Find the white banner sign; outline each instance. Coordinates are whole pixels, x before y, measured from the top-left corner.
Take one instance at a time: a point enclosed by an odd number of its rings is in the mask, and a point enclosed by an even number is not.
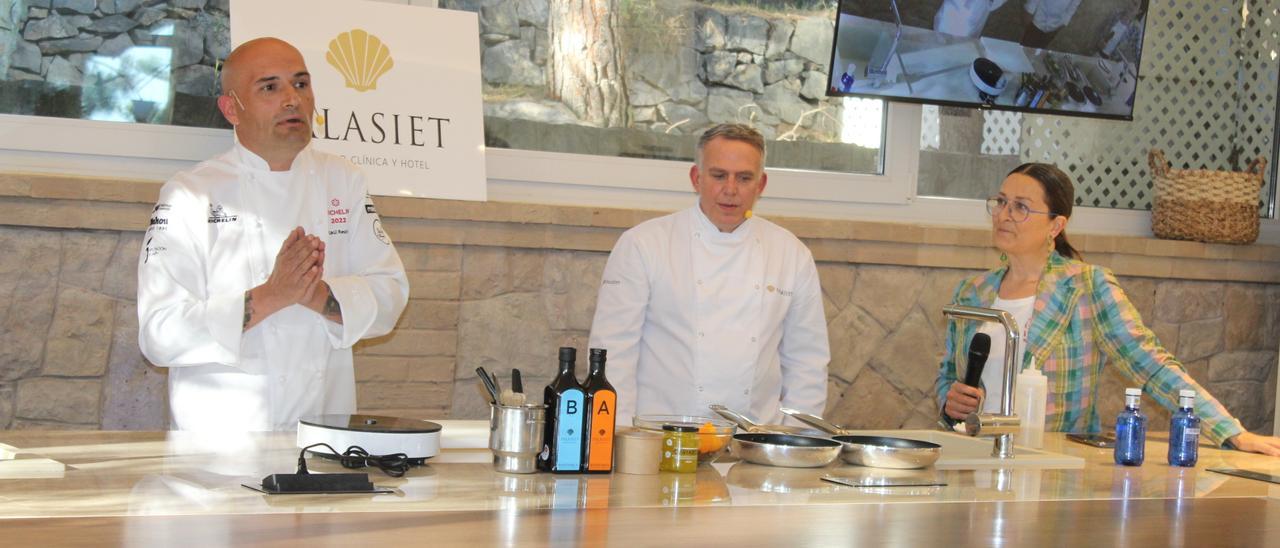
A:
[[[478,21],[475,13],[355,0],[233,0],[230,11],[232,44],[237,45],[254,38],[272,36],[289,42],[303,52],[316,96],[316,112],[312,124],[314,146],[345,157],[366,171],[371,194],[470,200],[486,200]]]

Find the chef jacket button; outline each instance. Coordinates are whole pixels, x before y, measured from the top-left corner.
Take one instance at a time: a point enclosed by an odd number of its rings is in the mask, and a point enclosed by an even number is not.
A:
[[[703,285],[703,280],[700,279],[696,281],[698,285]]]
[[[744,389],[743,391],[743,395],[749,395],[749,390]]]
[[[704,391],[703,388],[703,386],[698,386],[697,389],[700,393]]]
[[[758,284],[756,284],[755,287],[756,290],[760,289],[760,285]]]
[[[700,331],[698,333],[699,337],[705,337],[704,332]]]
[[[751,342],[756,342],[756,337],[751,337]]]

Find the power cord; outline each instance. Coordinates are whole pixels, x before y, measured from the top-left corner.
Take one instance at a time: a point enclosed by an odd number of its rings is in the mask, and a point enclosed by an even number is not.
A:
[[[315,443],[302,449],[298,458],[297,474],[309,474],[305,461],[306,453],[309,449],[317,447],[326,447],[344,468],[353,469],[358,469],[371,466],[377,468],[390,477],[401,477],[410,469],[410,462],[406,453],[397,453],[385,455],[372,455],[362,447],[352,445],[344,452],[340,453],[326,443]]]

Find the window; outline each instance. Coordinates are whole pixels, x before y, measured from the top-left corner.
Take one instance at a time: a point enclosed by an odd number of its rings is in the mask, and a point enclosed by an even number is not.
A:
[[[825,94],[836,2],[820,0],[715,0],[706,2],[643,0],[603,2],[537,0],[489,3],[443,0],[440,7],[478,11],[480,19],[487,141],[489,147],[689,162],[697,135],[711,125],[730,121],[755,125],[769,141],[769,167],[848,173],[883,173],[882,147],[886,109],[880,100],[826,98]],[[590,11],[602,6],[608,10],[603,14]]]
[[[1032,161],[1055,163],[1076,179],[1076,206],[1148,211],[1153,206],[1152,181],[1145,156],[1150,148],[1161,148],[1176,168],[1243,170],[1254,157],[1272,158],[1276,128],[1277,71],[1275,46],[1278,36],[1274,4],[1239,0],[1181,0],[1173,2],[1150,2],[1134,115],[1132,122],[933,107],[923,108],[919,187],[919,195],[985,199],[1015,165]],[[1265,175],[1266,184],[1259,197],[1264,216],[1274,217],[1276,179],[1269,170]]]

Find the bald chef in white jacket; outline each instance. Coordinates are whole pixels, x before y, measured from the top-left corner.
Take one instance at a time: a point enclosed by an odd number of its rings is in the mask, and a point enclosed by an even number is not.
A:
[[[368,196],[361,172],[341,158],[309,147],[314,100],[304,59],[296,49],[279,39],[258,39],[239,46],[224,63],[219,109],[235,128],[236,143],[230,151],[174,176],[163,187],[146,234],[138,268],[139,343],[145,356],[154,364],[168,367],[172,427],[184,430],[286,430],[295,428],[299,416],[356,411],[352,345],[360,339],[389,333],[407,303],[408,284],[402,264]]]
[[[764,140],[759,132],[747,126],[727,123],[707,130],[699,140],[690,178],[699,199],[694,207],[645,222],[623,233],[612,250],[604,272],[590,336],[590,346],[608,350],[608,377],[618,393],[617,422],[628,425],[635,414],[679,414],[707,416],[709,404],[721,404],[763,422],[782,422],[782,405],[821,415],[825,407],[829,345],[818,276],[811,252],[790,232],[750,212],[766,185]]]

